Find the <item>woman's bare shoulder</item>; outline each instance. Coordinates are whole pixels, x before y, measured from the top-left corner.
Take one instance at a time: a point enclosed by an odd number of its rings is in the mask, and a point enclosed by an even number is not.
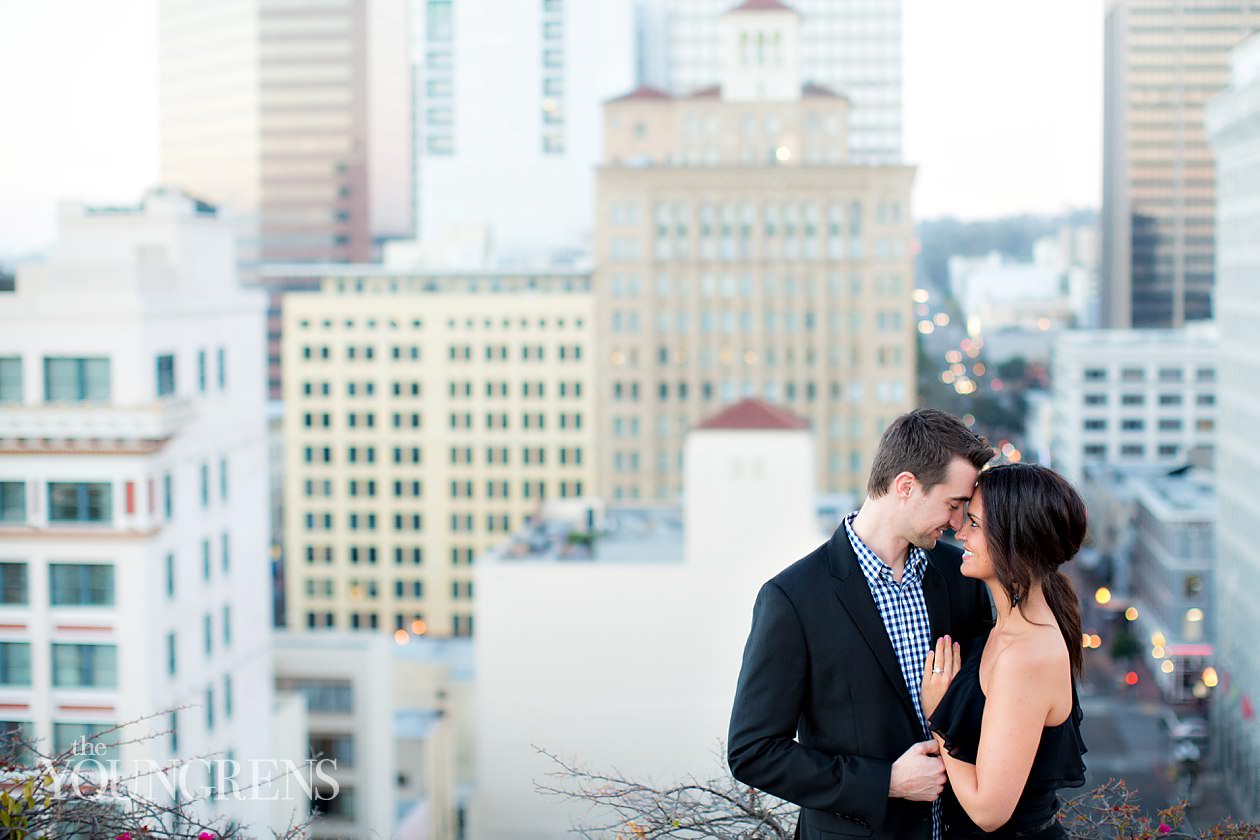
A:
[[[1047,627],[1032,625],[1027,631],[1012,638],[993,663],[992,676],[999,676],[1003,680],[1031,681],[1037,685],[1057,682],[1070,666],[1070,658],[1062,635],[1057,626]]]

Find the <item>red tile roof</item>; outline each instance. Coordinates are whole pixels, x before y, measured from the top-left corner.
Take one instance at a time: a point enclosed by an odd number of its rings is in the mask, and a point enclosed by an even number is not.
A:
[[[628,93],[613,98],[606,101],[611,102],[639,99],[667,100],[673,98],[669,93],[647,85],[642,85]]]
[[[785,4],[779,0],[745,0],[741,4],[731,9],[730,12],[753,11],[771,11],[778,10],[796,12],[792,7]]]
[[[757,398],[749,398],[733,404],[701,423],[697,428],[707,430],[805,430],[810,428],[808,421],[785,408],[771,404]]]
[[[721,96],[721,85],[713,85],[695,91],[690,94],[688,98],[696,99],[697,98],[716,98]]]

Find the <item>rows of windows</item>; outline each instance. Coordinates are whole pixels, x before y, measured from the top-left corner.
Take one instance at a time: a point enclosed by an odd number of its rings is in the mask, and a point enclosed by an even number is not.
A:
[[[1140,460],[1146,458],[1149,450],[1145,444],[1137,443],[1125,443],[1114,449],[1110,449],[1106,444],[1091,443],[1084,446],[1082,451],[1085,458],[1091,461],[1105,461],[1109,456],[1108,452],[1116,452],[1123,459],[1133,459]],[[1152,449],[1159,458],[1176,458],[1181,456],[1182,448],[1176,444],[1159,444]]]
[[[1128,417],[1120,420],[1119,427],[1122,432],[1144,432],[1148,427],[1145,419]],[[1158,418],[1155,427],[1161,432],[1178,432],[1183,430],[1184,425],[1182,418]],[[1089,417],[1082,421],[1083,430],[1089,432],[1100,432],[1105,431],[1110,427],[1107,418]],[[1216,427],[1216,421],[1212,418],[1198,418],[1194,424],[1194,429],[1199,432],[1213,432]]]
[[[659,334],[676,333],[686,335],[692,333],[694,324],[700,333],[749,334],[759,328],[766,333],[798,334],[802,331],[809,333],[825,330],[833,334],[861,335],[867,327],[862,313],[849,311],[818,312],[814,311],[703,311],[696,313],[688,311],[671,312],[662,310],[655,313],[655,331]],[[614,333],[637,334],[644,331],[646,317],[637,310],[612,309],[609,314],[609,328]],[[898,310],[882,310],[872,313],[869,324],[873,332],[906,335],[909,322]],[[773,358],[773,349],[767,349],[766,355]]]
[[[381,593],[381,582],[374,579],[349,580],[346,595],[355,600],[363,599],[378,600]],[[419,600],[424,598],[424,581],[413,578],[401,578],[393,580],[393,594],[395,599],[406,599]],[[331,578],[307,578],[304,583],[307,597],[330,599],[337,597],[336,580]]]
[[[109,402],[112,390],[112,363],[109,357],[59,357],[47,356],[42,359],[44,401],[56,403],[75,402]],[[0,357],[0,403],[24,401],[24,379],[21,357]],[[177,393],[177,363],[175,353],[166,353],[156,356],[154,370],[154,392],[158,398],[172,397]],[[209,350],[197,350],[195,376],[197,392],[204,394],[210,389]],[[221,347],[215,351],[215,369],[214,380],[219,391],[227,388],[227,348]]]
[[[1190,381],[1190,371],[1180,367],[1160,367],[1157,371],[1154,379],[1149,381],[1156,381],[1160,383],[1180,383]],[[1122,367],[1118,372],[1118,381],[1122,383],[1139,383],[1148,381],[1148,371],[1145,367]],[[1111,374],[1106,367],[1090,367],[1083,370],[1083,379],[1087,382],[1108,382]],[[1193,381],[1198,384],[1210,384],[1216,382],[1216,369],[1212,367],[1198,367],[1193,370]]]
[[[332,708],[320,709],[324,713],[348,714],[352,711],[351,702],[352,697],[347,683],[344,689],[338,685],[329,684],[310,689],[320,695],[319,700]],[[394,613],[395,631],[409,631],[414,635],[426,635],[431,629],[421,612]],[[371,610],[361,610],[349,613],[347,627],[352,630],[378,630],[381,625],[381,614]],[[336,613],[332,611],[306,611],[305,616],[305,626],[309,629],[336,629],[338,625]],[[457,613],[451,616],[450,635],[460,637],[472,637],[474,628],[474,616],[469,613]],[[277,680],[278,689],[288,685],[298,685],[304,681]]]
[[[1157,396],[1156,401],[1159,407],[1174,407],[1183,405],[1186,396],[1181,393],[1162,393]],[[1147,394],[1140,393],[1124,393],[1120,395],[1120,404],[1127,407],[1142,406],[1147,405]],[[1101,392],[1088,392],[1083,397],[1083,404],[1087,406],[1106,406],[1109,402],[1109,394]],[[1194,396],[1194,403],[1198,406],[1210,407],[1216,405],[1216,397],[1214,393],[1199,393]]]
[[[474,345],[462,344],[452,344],[447,346],[447,360],[452,362],[469,361],[479,357],[488,362],[506,362],[518,359],[525,362],[545,360],[548,356],[546,345],[521,345],[516,352],[508,344],[488,344],[482,346],[479,354],[474,354]],[[333,358],[333,348],[329,345],[302,345],[301,350],[302,359],[309,361],[321,360],[328,361]],[[374,345],[350,345],[345,348],[345,358],[349,361],[359,360],[372,361],[376,358]],[[555,347],[556,358],[560,361],[581,361],[583,357],[583,345],[560,344]],[[395,346],[391,355],[391,359],[415,361],[421,358],[420,348],[416,346],[405,348]],[[331,389],[329,383],[323,382],[318,384],[320,395],[329,396]],[[316,383],[304,383],[303,390],[306,395],[314,395]],[[395,395],[401,395],[401,383],[395,382]],[[418,383],[413,383],[413,395],[419,395]]]
[[[733,402],[737,399],[761,396],[772,402],[813,402],[826,398],[836,402],[847,401],[857,405],[868,400],[867,385],[871,386],[874,400],[882,404],[896,404],[904,402],[907,397],[906,384],[900,380],[880,380],[873,383],[858,381],[848,383],[830,382],[824,390],[823,384],[810,381],[781,383],[777,380],[755,381],[726,379],[716,383],[707,379],[696,384],[695,392],[704,403],[719,400],[724,403]],[[657,402],[666,402],[673,398],[681,402],[693,397],[691,382],[681,381],[673,384],[658,381],[653,392]],[[614,380],[611,384],[611,397],[614,402],[639,402],[642,394],[639,382]]]
[[[654,291],[657,298],[675,297],[688,299],[694,294],[702,298],[748,299],[759,295],[764,300],[781,298],[798,299],[809,305],[817,305],[819,292],[825,292],[833,298],[860,297],[874,292],[877,296],[902,296],[905,291],[905,276],[900,273],[878,273],[871,275],[869,285],[860,273],[833,271],[822,276],[769,273],[702,273],[697,276],[681,273],[660,272],[655,275]],[[640,298],[642,292],[640,276],[637,272],[613,273],[606,275],[608,294],[613,298]]]
[[[47,517],[51,524],[108,524],[113,522],[115,502],[113,485],[109,482],[81,482],[49,481],[47,488]],[[210,462],[202,462],[198,472],[200,504],[204,511],[210,508],[216,492],[220,501],[226,502],[230,495],[230,468],[228,456],[218,458],[216,487]],[[27,522],[28,512],[27,482],[0,480],[0,523]],[[162,478],[162,494],[163,516],[168,522],[174,518],[175,508],[174,476],[167,472]],[[122,504],[123,512],[128,515],[136,514],[138,506],[136,482],[126,481],[123,485]],[[151,479],[148,488],[150,511],[157,504],[156,481]]]
[[[395,546],[392,550],[393,563],[397,566],[409,565],[414,566],[422,566],[424,559],[424,548],[419,546]],[[347,547],[345,556],[352,565],[377,565],[379,557],[378,547],[369,545]],[[332,565],[335,561],[335,550],[334,546],[308,544],[304,550],[305,562],[309,565]]]
[[[51,648],[52,686],[62,688],[117,688],[117,646],[109,644],[52,643]],[[32,683],[30,642],[6,641],[0,643],[0,685],[11,687],[29,687]]]
[[[564,316],[553,319],[545,317],[534,319],[527,318],[477,319],[469,317],[459,321],[451,317],[446,322],[447,329],[473,330],[480,327],[497,333],[517,327],[523,330],[534,328],[545,330],[552,328],[565,329],[571,324]],[[298,329],[304,331],[313,330],[317,326],[325,332],[340,328],[347,330],[362,329],[371,332],[383,327],[394,331],[409,326],[394,318],[380,322],[372,317],[361,322],[349,317],[339,323],[330,318],[321,319],[317,324],[305,318],[298,321]],[[424,330],[424,320],[412,319],[409,325],[412,331]],[[574,318],[571,326],[580,329],[585,323],[583,318]],[[355,292],[365,291],[360,282],[353,287]],[[397,291],[397,287],[391,287],[391,291]],[[491,279],[492,284],[497,280]]]

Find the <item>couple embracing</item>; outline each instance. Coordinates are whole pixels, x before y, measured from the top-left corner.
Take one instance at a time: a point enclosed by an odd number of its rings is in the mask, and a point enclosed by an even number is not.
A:
[[[796,835],[803,840],[863,837],[914,840],[991,837],[1048,840],[1068,836],[1056,820],[1058,788],[1081,786],[1085,776],[1076,683],[1081,667],[1081,618],[1072,585],[1058,568],[1076,554],[1086,534],[1086,506],[1066,480],[1047,468],[1017,463],[984,469],[994,451],[953,415],[925,408],[900,416],[881,436],[861,509],[846,516],[829,541],[764,584],[756,600],[729,728],[729,763],[737,780],[802,806]],[[964,550],[940,541],[948,528],[954,531]]]

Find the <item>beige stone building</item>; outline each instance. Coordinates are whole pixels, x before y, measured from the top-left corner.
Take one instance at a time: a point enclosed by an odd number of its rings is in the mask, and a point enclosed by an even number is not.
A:
[[[320,292],[288,296],[284,307],[285,579],[287,625],[294,630],[339,629],[464,636],[474,632],[472,558],[521,527],[545,499],[578,497],[592,492],[594,481],[594,307],[589,273],[402,273],[377,266],[343,266],[325,278]]]
[[[727,69],[724,85],[682,98],[644,87],[605,104],[605,160],[598,173],[596,232],[600,425],[600,491],[609,499],[667,500],[681,492],[684,432],[722,406],[753,395],[786,405],[811,421],[818,444],[818,488],[833,491],[860,491],[879,435],[889,421],[915,404],[912,304],[912,167],[847,164],[848,100],[842,95],[801,81],[798,58],[799,15],[775,1],[751,0],[724,16]]]

